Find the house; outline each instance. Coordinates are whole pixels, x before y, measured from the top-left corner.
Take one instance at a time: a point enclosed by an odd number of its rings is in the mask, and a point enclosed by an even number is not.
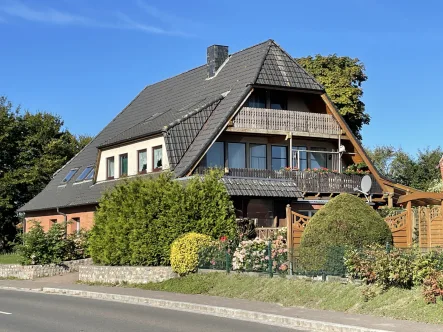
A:
[[[292,210],[309,217],[332,197],[342,192],[360,195],[356,190],[360,185],[362,176],[342,174],[348,166],[363,162],[367,164],[373,184],[369,193],[373,205],[392,205],[411,188],[398,186],[380,175],[326,93],[324,87],[298,65],[296,61],[271,39],[259,44],[230,55],[226,46],[214,45],[207,48],[207,63],[176,76],[146,87],[81,151],[54,175],[47,187],[18,211],[25,213],[26,220],[39,220],[47,230],[52,223],[73,219],[70,232],[91,227],[97,203],[104,190],[113,186],[123,178],[150,175],[170,169],[178,179],[202,173],[207,167],[222,167],[225,171],[224,182],[232,198],[239,217],[257,218],[259,226],[284,226],[286,205],[291,204]]]

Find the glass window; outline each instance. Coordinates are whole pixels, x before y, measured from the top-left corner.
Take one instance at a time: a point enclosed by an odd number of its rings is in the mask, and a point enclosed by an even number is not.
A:
[[[114,177],[114,157],[111,157],[107,158],[107,179],[113,179]]]
[[[120,171],[119,176],[123,177],[128,175],[128,154],[123,154],[119,156]]]
[[[250,168],[257,169],[265,169],[267,168],[266,161],[266,145],[250,144]]]
[[[209,167],[224,167],[224,143],[222,142],[215,142],[208,151],[206,155],[206,166]]]
[[[304,146],[297,146],[293,147],[293,167],[299,168],[300,170],[304,170],[308,168],[307,163],[308,165],[307,158],[307,151],[306,153],[307,148]],[[298,162],[298,158],[299,156],[300,160]]]
[[[66,183],[72,179],[72,178],[78,170],[78,168],[74,168],[76,169],[71,169],[62,181],[64,183]]]
[[[94,178],[95,173],[95,169],[93,168],[90,172],[85,179],[86,180],[90,180]]]
[[[81,229],[80,224],[80,218],[73,218],[72,220],[75,222],[76,226],[76,233],[79,234]]]
[[[247,104],[246,102],[247,107],[262,108],[266,108],[266,91],[264,90],[255,90],[248,99]]]
[[[245,144],[243,143],[228,143],[228,166],[231,168],[245,168],[246,166],[246,153]]]
[[[327,154],[325,153],[311,152],[310,155],[311,169],[318,168],[326,168],[327,166]],[[312,147],[313,152],[314,151],[325,151],[326,149],[324,148]]]
[[[287,95],[285,92],[277,91],[270,91],[270,105],[271,109],[286,110],[287,108]]]
[[[271,150],[272,164],[272,169],[275,170],[279,170],[285,167],[287,167],[287,147],[285,146],[272,146]]]
[[[153,147],[153,171],[158,171],[162,169],[162,146],[156,146],[158,147]]]
[[[76,180],[78,183],[78,181],[82,181],[86,179],[86,178],[89,174],[93,168],[93,166],[89,166],[84,169]]]
[[[141,174],[145,174],[147,171],[147,150],[145,149],[143,150],[138,151],[138,173]]]

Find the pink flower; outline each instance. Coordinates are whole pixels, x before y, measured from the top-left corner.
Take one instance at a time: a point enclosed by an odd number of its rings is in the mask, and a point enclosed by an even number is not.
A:
[[[228,238],[225,236],[221,236],[220,239],[221,242],[226,242]]]
[[[288,267],[286,264],[281,264],[279,268],[281,271],[286,271]]]
[[[210,264],[211,263],[213,265],[215,265],[215,260],[211,260]]]

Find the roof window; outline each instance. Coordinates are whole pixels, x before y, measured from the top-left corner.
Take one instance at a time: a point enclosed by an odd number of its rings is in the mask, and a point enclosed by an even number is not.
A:
[[[71,169],[62,181],[62,183],[66,183],[69,182],[76,173],[78,170],[78,168],[73,168],[75,169]]]
[[[87,167],[86,167],[76,180],[76,182],[82,181],[86,179],[86,178],[93,169],[93,166],[89,166]]]

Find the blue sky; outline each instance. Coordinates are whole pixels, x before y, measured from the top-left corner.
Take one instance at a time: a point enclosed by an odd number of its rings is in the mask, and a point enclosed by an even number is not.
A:
[[[372,120],[363,130],[363,143],[368,146],[391,144],[414,154],[418,149],[443,145],[443,45],[443,29],[441,25],[443,2],[439,1],[282,1],[233,1],[63,0],[0,0],[0,34],[2,46],[0,53],[0,95],[6,95],[12,102],[32,111],[43,110],[60,115],[64,119],[66,127],[74,133],[95,135],[147,85],[188,70],[205,62],[206,47],[212,44],[229,45],[231,53],[271,38],[295,57],[310,55],[335,53],[358,58],[365,64],[369,79],[364,85],[364,101]]]

